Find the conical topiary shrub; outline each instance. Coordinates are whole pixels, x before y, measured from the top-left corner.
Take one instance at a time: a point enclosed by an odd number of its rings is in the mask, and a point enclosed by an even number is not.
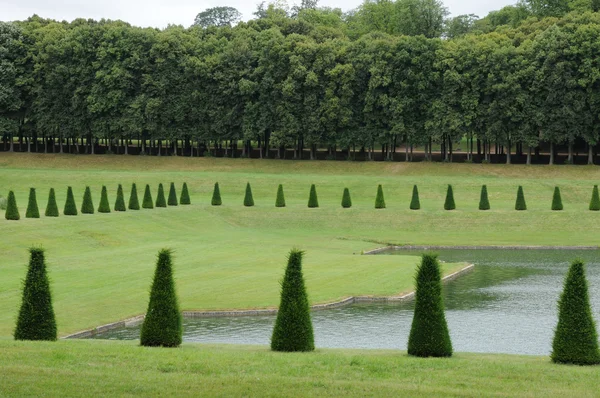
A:
[[[128,209],[131,210],[140,210],[140,207],[137,192],[137,188],[135,183],[133,183],[132,186],[128,205]]]
[[[52,187],[49,192],[48,202],[46,207],[45,216],[50,217],[57,217],[59,216],[59,212],[55,196],[55,191]]]
[[[526,202],[525,201],[524,194],[522,186],[518,187],[517,197],[515,205],[515,210],[522,211],[527,210]]]
[[[73,192],[71,187],[69,185],[67,192],[67,197],[64,208],[63,213],[65,215],[74,216],[78,214],[78,211],[75,202]]]
[[[376,198],[375,203],[375,208],[378,209],[386,208],[382,186],[380,183],[378,186]]]
[[[30,260],[28,270],[23,289],[22,301],[14,334],[15,340],[46,340],[55,341],[57,338],[57,328],[52,303],[49,281],[47,276],[43,249],[33,247],[30,251]]]
[[[215,182],[213,193],[211,201],[211,205],[216,206],[220,206],[222,203],[219,186],[218,182]]]
[[[166,198],[165,199],[164,189],[162,183],[159,183],[158,191],[157,196],[156,203],[156,207],[167,207]]]
[[[101,213],[109,213],[111,212],[109,203],[108,199],[106,186],[102,186],[100,203],[99,205],[98,212]]]
[[[594,211],[600,211],[600,198],[597,185],[594,185],[593,190],[593,191],[589,207],[589,210]]]
[[[487,187],[486,185],[482,185],[480,197],[479,208],[479,210],[490,210],[490,204],[488,198]]]
[[[302,272],[302,260],[303,252],[295,249],[293,249],[289,254],[287,266],[282,284],[280,304],[271,340],[271,350],[276,351],[294,352],[301,351],[310,351],[314,350],[314,337],[309,304],[305,288]]]
[[[559,211],[563,210],[563,206],[559,187],[557,185],[554,190],[552,202],[551,210],[555,211]]]
[[[312,184],[310,189],[308,205],[309,208],[317,208],[319,207],[316,189],[315,184]]]
[[[451,185],[448,185],[446,199],[445,198],[444,209],[447,210],[455,210],[456,208],[454,199],[453,194],[453,189]]]
[[[342,200],[341,204],[343,208],[348,208],[352,207],[352,203],[350,193],[348,188],[344,188]]]
[[[250,207],[254,206],[254,202],[252,194],[251,186],[250,186],[249,182],[248,182],[246,187],[244,201],[244,206],[249,207]]]
[[[149,209],[153,209],[154,205],[151,193],[150,187],[147,183],[146,185],[143,199],[142,208]]]
[[[282,184],[279,184],[276,197],[276,201],[275,206],[278,207],[285,207],[286,205]]]
[[[180,204],[183,205],[190,205],[191,203],[190,197],[188,189],[186,182],[184,182],[183,185],[180,198]]]
[[[171,251],[167,249],[163,249],[159,253],[155,272],[150,294],[149,304],[141,330],[141,345],[146,346],[153,346],[176,347],[180,345],[182,341],[182,318],[179,308],[176,294],[171,261]]]
[[[418,190],[417,185],[414,185],[413,187],[412,196],[410,204],[410,209],[413,210],[419,210],[420,208],[420,203]]]
[[[408,342],[408,354],[421,357],[448,357],[452,355],[452,346],[444,312],[444,308],[442,296],[442,287],[440,266],[436,255],[423,254],[421,263],[417,271],[414,315]]]
[[[177,196],[174,184],[175,183],[171,182],[170,187],[170,189],[168,199],[168,205],[171,206],[177,206],[178,204]]]
[[[84,193],[82,206],[81,211],[82,214],[93,214],[94,212],[94,208],[90,187],[88,186],[87,185]]]
[[[37,202],[35,188],[30,188],[29,198],[28,202],[28,206],[26,212],[26,218],[40,218],[40,215]]]
[[[7,203],[7,207],[5,213],[5,218],[8,220],[18,220],[20,219],[20,215],[18,209],[15,196],[13,191],[10,191],[8,197]]]
[[[117,211],[126,211],[126,207],[125,206],[123,189],[121,184],[119,184],[118,187],[117,191],[117,195],[114,210]]]
[[[598,345],[598,338],[594,321],[592,315],[588,294],[588,288],[585,273],[585,268],[582,260],[575,260],[571,265],[564,284],[564,289],[559,301],[559,318],[553,341],[551,358],[554,363],[566,363],[580,365],[587,365],[600,364],[600,353]]]

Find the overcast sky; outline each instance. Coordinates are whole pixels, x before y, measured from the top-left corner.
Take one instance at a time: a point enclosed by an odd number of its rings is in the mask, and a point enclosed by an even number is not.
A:
[[[245,19],[252,19],[252,14],[260,0],[227,0],[223,1],[215,0],[0,0],[0,21],[22,20],[34,14],[38,14],[42,17],[70,21],[79,17],[97,19],[119,19],[137,26],[165,27],[169,24],[176,24],[186,26],[191,25],[196,14],[208,8],[225,5],[234,7],[244,14]],[[516,2],[515,0],[446,0],[445,4],[453,15],[473,13],[481,17],[485,16],[488,12]],[[341,8],[345,11],[357,7],[363,0],[321,0],[318,5]],[[292,0],[287,2],[292,6]]]

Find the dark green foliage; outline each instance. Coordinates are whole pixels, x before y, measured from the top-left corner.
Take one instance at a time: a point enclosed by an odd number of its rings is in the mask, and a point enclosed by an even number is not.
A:
[[[445,198],[444,209],[447,210],[454,210],[457,208],[456,207],[453,194],[453,189],[451,185],[448,185],[446,199]]]
[[[253,198],[250,184],[248,182],[246,187],[244,201],[244,206],[249,207],[250,207],[254,206],[254,202]]]
[[[382,186],[381,184],[378,186],[375,204],[375,208],[378,209],[386,208]]]
[[[57,217],[59,216],[59,212],[56,201],[55,195],[55,191],[52,187],[49,192],[49,196],[47,205],[45,213],[45,216],[50,217]]]
[[[421,357],[448,357],[452,355],[452,346],[444,312],[442,293],[441,273],[437,255],[423,254],[421,263],[417,271],[414,315],[408,342],[408,354]]]
[[[589,210],[594,211],[599,211],[600,209],[600,198],[597,185],[594,185],[593,191],[591,199],[589,206]]]
[[[287,266],[282,284],[280,304],[271,340],[271,349],[274,351],[294,352],[299,351],[314,351],[314,338],[309,304],[305,288],[302,272],[302,260],[303,252],[293,248],[289,254]]]
[[[163,249],[159,253],[155,272],[150,294],[150,298],[146,315],[141,330],[141,345],[146,346],[153,346],[176,347],[180,345],[182,341],[182,316],[179,310],[174,281],[171,260],[171,251],[167,249]]]
[[[13,191],[10,191],[8,197],[8,201],[6,210],[5,214],[5,218],[8,220],[18,220],[20,219],[20,215],[18,209],[15,196]]]
[[[184,181],[180,198],[180,204],[183,205],[190,205],[191,203],[187,185]]]
[[[28,206],[26,212],[26,218],[40,218],[40,215],[37,203],[36,194],[35,188],[30,188],[29,198],[28,202]]]
[[[133,183],[132,186],[129,200],[128,209],[133,210],[139,210],[140,208],[137,192],[137,188],[135,183]]]
[[[211,201],[211,205],[215,206],[219,206],[222,204],[219,186],[218,182],[216,182],[214,186],[213,195]]]
[[[155,207],[167,207],[166,198],[165,199],[164,189],[162,183],[159,183],[158,191],[157,196]]]
[[[33,248],[29,250],[31,255],[23,290],[22,302],[19,313],[16,328],[14,334],[15,340],[44,340],[55,341],[57,338],[57,328],[52,303],[49,281],[46,272],[43,249],[37,248]]]
[[[121,184],[118,185],[118,186],[116,202],[115,203],[115,211],[126,211],[126,207],[125,206],[123,189]]]
[[[176,206],[178,205],[178,201],[176,192],[175,187],[173,182],[171,182],[170,187],[170,189],[168,199],[168,205],[171,206]]]
[[[588,287],[585,275],[584,263],[580,260],[575,260],[571,265],[564,284],[564,289],[559,301],[559,318],[553,341],[551,358],[554,363],[567,363],[581,365],[587,365],[600,364],[600,351],[598,345],[598,338],[594,321],[592,315],[588,294]]]
[[[318,208],[319,206],[318,201],[315,184],[312,184],[310,190],[308,205],[309,208]]]
[[[419,210],[420,208],[420,203],[418,190],[417,185],[414,185],[413,188],[412,196],[410,205],[410,209],[413,210]]]
[[[93,214],[94,212],[94,207],[91,194],[91,190],[90,189],[87,185],[84,193],[82,206],[81,211],[82,214]]]
[[[352,204],[350,193],[348,188],[344,188],[342,200],[341,204],[343,208],[349,208],[353,205]]]
[[[75,202],[73,192],[71,187],[69,185],[67,192],[67,197],[64,208],[63,213],[65,215],[74,216],[78,214],[78,211]]]
[[[111,212],[109,203],[108,199],[106,186],[103,186],[101,192],[101,197],[99,206],[98,211],[100,213],[109,213]]]
[[[488,198],[487,187],[486,185],[482,185],[480,197],[479,208],[479,210],[490,210],[490,204]]]
[[[283,184],[279,184],[277,192],[276,201],[275,207],[284,207],[286,206],[283,188],[282,185]]]
[[[551,210],[558,211],[559,211],[563,210],[563,206],[559,187],[557,185],[554,190]]]
[[[147,183],[146,185],[143,200],[142,207],[146,209],[153,209],[154,207],[153,201],[151,193],[150,187]]]
[[[527,210],[526,202],[525,201],[524,194],[522,186],[518,187],[517,197],[515,205],[515,210],[524,211],[522,210]]]

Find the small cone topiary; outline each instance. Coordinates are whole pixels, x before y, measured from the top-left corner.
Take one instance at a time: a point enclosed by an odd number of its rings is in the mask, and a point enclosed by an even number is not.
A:
[[[314,337],[309,304],[305,288],[302,272],[302,260],[303,252],[295,249],[293,249],[289,254],[287,266],[282,284],[280,304],[271,340],[271,350],[276,351],[293,352],[314,350]]]
[[[518,187],[517,197],[515,205],[515,210],[522,211],[527,210],[526,202],[525,201],[524,194],[522,186]]]
[[[178,205],[178,201],[174,184],[175,183],[171,182],[170,187],[170,189],[168,199],[168,205],[171,206],[176,206]]]
[[[187,185],[184,181],[183,185],[180,198],[180,204],[183,205],[189,205],[192,203],[191,202]]]
[[[278,207],[285,207],[286,205],[282,184],[279,184],[276,197],[276,201],[275,206]]]
[[[312,184],[310,190],[308,205],[309,208],[317,208],[319,207],[315,184]]]
[[[589,365],[600,364],[600,353],[598,345],[598,338],[594,321],[592,315],[588,294],[588,287],[585,275],[584,263],[580,260],[575,260],[571,265],[564,284],[564,289],[559,301],[559,318],[553,341],[551,358],[553,362],[581,365]]]
[[[98,211],[100,213],[109,213],[111,212],[109,203],[108,199],[106,186],[103,186],[101,192],[101,197],[99,206]]]
[[[423,254],[421,263],[417,271],[414,315],[408,342],[408,354],[421,357],[448,357],[452,355],[452,346],[444,312],[444,308],[442,296],[442,287],[440,266],[436,255]]]
[[[162,183],[159,183],[158,191],[157,195],[156,204],[155,206],[158,208],[159,207],[167,207],[166,198],[165,199],[164,189]]]
[[[137,192],[137,188],[135,183],[133,183],[132,186],[129,200],[128,209],[131,210],[140,210],[140,207]]]
[[[179,308],[176,294],[171,261],[171,251],[167,249],[163,249],[159,253],[155,272],[150,294],[149,304],[141,330],[141,346],[150,346],[176,347],[180,345],[182,341],[182,318]]]
[[[15,340],[44,340],[55,341],[57,338],[57,328],[52,303],[49,281],[47,276],[43,249],[33,247],[30,251],[30,260],[28,270],[23,289],[22,301],[14,334]]]
[[[600,198],[597,185],[594,185],[593,191],[589,207],[589,210],[594,211],[599,211],[600,209]]]
[[[455,210],[456,208],[454,199],[453,194],[453,189],[451,185],[448,185],[446,199],[445,198],[444,209],[447,210]]]
[[[6,212],[5,213],[5,218],[8,220],[18,220],[20,219],[20,215],[18,209],[15,196],[13,191],[10,191],[8,196]]]
[[[557,185],[554,190],[552,202],[551,210],[555,211],[559,211],[563,210],[563,206],[559,187]]]
[[[59,216],[59,212],[56,201],[54,188],[51,188],[49,192],[49,196],[47,205],[45,213],[45,216],[50,217],[57,217]]]
[[[381,209],[386,208],[382,186],[380,183],[378,186],[376,198],[375,203],[375,208],[377,209]]]
[[[214,206],[220,206],[222,203],[219,186],[218,182],[216,182],[214,186],[213,195],[212,194],[211,205]]]
[[[117,192],[117,196],[114,210],[117,211],[126,211],[126,207],[125,206],[123,189],[121,184],[119,184],[118,187]]]
[[[244,201],[244,206],[249,207],[250,207],[254,206],[254,202],[253,198],[250,184],[248,182],[246,187]]]
[[[153,201],[151,193],[150,187],[147,183],[146,185],[143,199],[142,208],[149,209],[153,209],[154,207]]]
[[[69,185],[67,192],[67,197],[64,208],[63,213],[65,215],[74,216],[78,214],[77,208],[75,202],[73,192],[71,187]]]
[[[26,212],[26,218],[40,218],[40,215],[37,203],[36,194],[35,188],[30,188],[30,192],[29,196],[28,205]]]
[[[87,185],[84,193],[82,206],[81,211],[82,214],[93,214],[94,212],[94,207],[91,194],[91,190],[90,189]]]
[[[490,204],[488,198],[487,187],[486,185],[482,185],[480,197],[479,208],[479,210],[490,210]]]
[[[414,185],[413,187],[412,196],[410,204],[410,209],[413,210],[419,210],[420,208],[420,203],[418,190],[417,185]]]
[[[343,208],[348,208],[352,207],[352,203],[350,193],[348,188],[344,188],[342,200],[341,204]]]

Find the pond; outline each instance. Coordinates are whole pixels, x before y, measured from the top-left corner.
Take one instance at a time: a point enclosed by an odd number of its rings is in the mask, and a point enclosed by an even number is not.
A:
[[[585,260],[594,318],[600,321],[600,259],[596,250],[495,250],[437,250],[440,259],[449,262],[465,261],[476,264],[474,270],[444,285],[444,296],[447,318],[454,349],[458,352],[500,353],[546,355],[550,353],[553,333],[557,320],[557,303],[569,264],[575,257]],[[321,348],[406,349],[413,313],[414,301],[398,303],[364,303],[331,310],[312,312],[316,346]],[[184,319],[184,341],[210,343],[255,344],[269,345],[275,316],[248,317],[200,318]],[[97,339],[139,339],[140,325],[111,330],[93,337]],[[387,254],[400,255],[418,255],[423,251],[396,251]]]

